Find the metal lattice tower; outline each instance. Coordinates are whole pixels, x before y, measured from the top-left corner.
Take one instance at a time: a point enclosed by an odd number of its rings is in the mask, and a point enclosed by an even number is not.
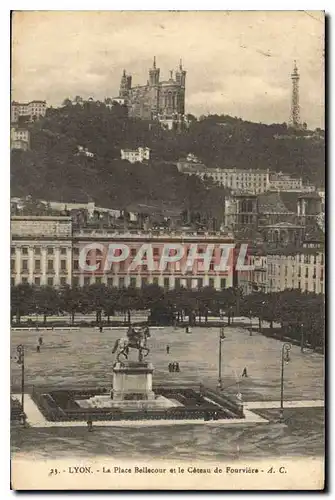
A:
[[[296,63],[294,60],[294,67],[293,71],[291,75],[292,85],[292,92],[291,113],[291,117],[290,121],[291,125],[295,128],[301,128],[300,118],[300,114],[299,93],[299,83],[300,77]]]

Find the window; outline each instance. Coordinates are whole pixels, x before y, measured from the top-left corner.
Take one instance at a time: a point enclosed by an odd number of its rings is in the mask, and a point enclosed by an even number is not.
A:
[[[79,248],[75,247],[73,249],[73,254],[75,255],[79,255]]]
[[[324,277],[324,272],[323,268],[321,268],[320,275],[320,281],[323,281]]]
[[[28,248],[26,247],[22,247],[22,254],[24,255],[28,255]]]
[[[48,255],[53,255],[54,253],[54,249],[50,247],[48,247],[47,252]]]
[[[310,264],[311,260],[311,255],[305,255],[305,263]]]
[[[137,250],[136,248],[131,248],[131,256],[136,256]]]
[[[21,281],[23,285],[24,284],[27,284],[28,282],[28,278],[24,277],[23,277]]]
[[[288,272],[288,267],[289,266],[285,265],[285,276],[287,276]]]
[[[211,262],[209,268],[210,271],[214,271],[214,264],[215,263]]]
[[[79,262],[78,260],[74,260],[73,263],[73,269],[75,270],[79,270]]]
[[[154,249],[153,247],[153,255],[155,256],[159,256],[159,248],[155,247]]]
[[[72,280],[72,286],[74,287],[78,287],[79,285],[79,279],[78,277],[74,277]]]
[[[153,280],[153,284],[158,286],[159,285],[159,281],[158,277],[154,277]]]
[[[125,279],[122,277],[120,277],[119,280],[119,288],[124,288],[125,284]]]
[[[308,278],[309,274],[308,266],[307,268],[306,266],[305,273],[305,278]]]
[[[22,260],[22,269],[23,271],[27,271],[28,269],[28,260],[24,259],[26,260]]]
[[[147,285],[148,283],[148,282],[147,278],[143,277],[141,279],[141,287],[143,287]]]
[[[302,282],[298,281],[298,289],[301,289],[301,283]]]
[[[53,261],[54,260],[48,260],[47,265],[47,269],[48,271],[52,271],[54,270]]]
[[[39,260],[35,260],[35,271],[40,271],[41,267],[41,261]]]
[[[11,286],[15,286],[15,278],[12,277],[11,280]]]
[[[84,277],[84,285],[86,286],[90,285],[90,277]]]
[[[313,282],[313,291],[315,294],[316,290],[316,284],[317,283]]]
[[[40,277],[35,277],[34,282],[35,285],[39,286],[40,284]]]
[[[65,286],[67,283],[66,279],[65,277],[61,277],[60,280],[60,284],[61,286]]]
[[[34,251],[35,253],[35,255],[40,255],[41,253],[41,248],[39,247],[35,247]]]
[[[136,286],[137,281],[136,277],[130,277],[130,287],[131,287],[135,288]]]
[[[64,271],[66,270],[66,260],[61,260],[61,270]]]
[[[208,284],[209,287],[214,288],[214,278],[209,278],[209,286]]]
[[[110,276],[107,280],[107,286],[109,287],[113,287],[113,278],[111,277]]]
[[[322,252],[321,257],[321,265],[325,264],[324,263],[324,255]]]
[[[178,289],[179,289],[181,285],[180,284],[180,278],[176,278],[175,281],[175,288]]]
[[[49,286],[53,286],[54,282],[54,279],[52,277],[48,277],[50,278],[47,278],[47,285]]]
[[[15,247],[11,247],[11,255],[15,255]]]
[[[301,275],[301,266],[299,266],[298,269],[298,276],[300,279]]]
[[[198,278],[198,282],[197,284],[199,289],[203,287],[203,280],[202,278]]]
[[[66,255],[67,251],[67,248],[65,247],[61,247],[60,251],[61,255]]]
[[[225,289],[226,287],[226,278],[221,278],[221,280],[220,285],[221,289]]]
[[[97,284],[102,284],[102,278],[100,277],[96,277],[95,282]]]
[[[192,287],[192,280],[191,278],[187,278],[186,283],[186,287],[189,289],[193,288]]]

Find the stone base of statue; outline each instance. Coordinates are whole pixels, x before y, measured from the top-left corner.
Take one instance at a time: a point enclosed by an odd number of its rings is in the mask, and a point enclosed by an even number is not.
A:
[[[123,363],[116,362],[113,369],[113,387],[111,394],[113,401],[152,401],[155,399],[155,395],[152,389],[152,375],[154,370],[152,363],[143,362],[127,361]]]
[[[156,395],[152,389],[152,377],[154,369],[152,363],[137,361],[125,361],[121,363],[117,361],[113,368],[113,386],[110,395],[97,395],[85,400],[80,399],[75,402],[82,408],[107,408],[125,411],[158,410],[182,406],[178,401],[172,400],[161,395]]]

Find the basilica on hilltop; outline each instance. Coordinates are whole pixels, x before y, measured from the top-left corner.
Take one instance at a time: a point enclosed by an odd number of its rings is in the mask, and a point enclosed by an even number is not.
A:
[[[163,127],[171,130],[179,127],[184,123],[185,107],[185,90],[186,72],[183,68],[181,59],[178,68],[173,75],[173,70],[170,71],[170,78],[167,80],[160,80],[160,69],[156,65],[156,58],[154,58],[152,68],[149,70],[147,84],[132,86],[132,77],[124,69],[121,81],[119,95],[119,101],[127,105],[129,116],[143,119],[159,121]]]

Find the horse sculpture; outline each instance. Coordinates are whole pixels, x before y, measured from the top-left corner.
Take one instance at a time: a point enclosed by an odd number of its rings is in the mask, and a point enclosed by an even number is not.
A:
[[[117,339],[114,345],[112,352],[114,354],[118,349],[117,360],[119,362],[122,364],[121,356],[128,360],[129,350],[131,348],[137,349],[139,352],[139,356],[138,358],[139,362],[142,362],[144,358],[148,355],[150,351],[147,345],[147,338],[151,337],[148,325],[137,330],[130,325],[127,332],[127,337]]]

